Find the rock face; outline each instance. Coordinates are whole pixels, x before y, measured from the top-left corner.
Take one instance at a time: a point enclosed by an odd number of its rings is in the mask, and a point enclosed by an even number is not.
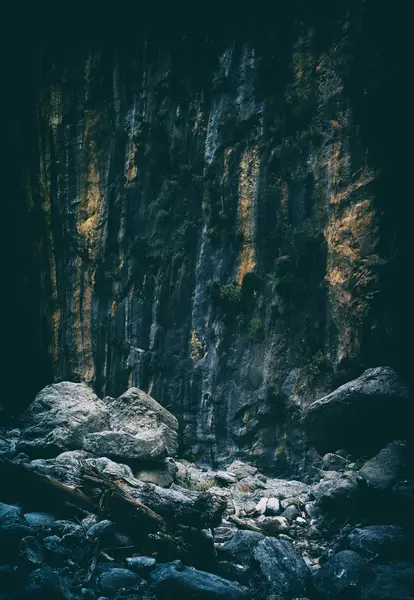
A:
[[[109,424],[109,413],[104,403],[100,401],[91,389],[84,384],[68,382],[63,382],[47,386],[38,394],[33,402],[20,418],[23,426],[19,447],[21,451],[34,454],[38,457],[44,455],[55,455],[61,452],[81,447],[86,434],[106,429]]]
[[[342,386],[327,396],[316,401],[308,408],[304,416],[304,427],[312,444],[321,452],[333,451],[340,447],[360,454],[365,452],[372,453],[394,439],[403,439],[410,434],[410,428],[414,412],[414,401],[406,388],[393,370],[387,366],[366,370],[361,377]]]
[[[361,592],[364,587],[375,579],[374,571],[358,553],[349,550],[345,550],[337,554],[330,560],[321,569],[317,571],[314,577],[314,585],[321,598],[328,599],[336,599],[359,600],[361,597]]]
[[[12,332],[7,342],[18,356],[22,338],[31,349],[30,377],[21,378],[22,404],[34,396],[23,391],[56,380],[87,381],[99,395],[116,397],[131,385],[147,391],[185,423],[182,441],[189,454],[210,462],[236,454],[270,464],[280,473],[309,464],[297,426],[299,408],[327,393],[368,366],[409,360],[409,353],[401,351],[401,338],[412,319],[407,271],[400,245],[412,244],[407,203],[395,205],[409,194],[394,189],[403,182],[399,157],[391,149],[402,144],[384,142],[384,117],[378,127],[377,114],[387,115],[389,134],[403,136],[403,128],[395,128],[389,102],[403,95],[383,92],[395,73],[382,74],[379,65],[401,64],[402,51],[391,43],[385,61],[376,45],[390,41],[387,33],[377,35],[378,6],[371,0],[354,2],[350,11],[340,2],[325,12],[291,8],[290,15],[268,20],[256,31],[210,35],[182,35],[170,26],[168,39],[160,32],[148,37],[132,32],[128,51],[53,53],[31,49],[11,72],[15,85],[3,99],[11,105],[3,113],[4,129],[10,128],[10,204],[19,234],[9,241],[8,254],[21,257],[10,275],[14,292],[8,311]],[[20,88],[23,68],[34,81],[30,95]],[[30,147],[30,153],[14,147],[16,125],[22,147]],[[385,165],[367,147],[384,149]],[[17,394],[3,394],[2,402],[12,407]],[[5,236],[16,229],[4,213]],[[17,191],[14,181],[26,181]],[[372,69],[371,56],[380,57]],[[381,309],[390,304],[399,311]]]

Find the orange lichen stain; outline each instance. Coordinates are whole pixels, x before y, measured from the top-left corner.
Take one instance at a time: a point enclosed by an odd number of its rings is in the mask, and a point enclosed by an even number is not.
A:
[[[375,215],[371,199],[364,199],[347,207],[332,218],[325,231],[328,252],[326,277],[332,317],[338,327],[338,352],[337,356],[339,360],[348,355],[353,355],[358,351],[360,329],[363,325],[370,308],[370,301],[378,287],[378,276],[372,266],[376,260],[376,249],[378,238]]]
[[[191,338],[189,346],[190,348],[190,358],[194,361],[200,360],[205,356],[202,343],[197,336],[196,332],[193,330],[191,333]]]
[[[153,388],[154,383],[153,378],[150,383],[148,391],[148,395],[150,395],[151,396]]]
[[[245,409],[242,420],[244,424],[248,424],[247,423],[249,419],[249,408]]]
[[[361,188],[367,185],[375,179],[375,173],[371,170],[364,170],[364,172],[360,174],[357,180],[352,183],[348,186],[342,191],[338,193],[331,196],[331,204],[337,204],[343,201],[349,197],[352,193]]]
[[[56,363],[58,360],[58,352],[59,344],[58,339],[61,316],[61,312],[60,309],[56,309],[53,313],[52,318],[52,343],[51,352],[53,360]]]
[[[116,315],[116,302],[114,299],[112,302],[111,309],[111,313],[112,317],[115,317]]]
[[[135,163],[135,158],[136,148],[135,143],[131,142],[125,166],[125,176],[128,182],[135,180],[137,176],[137,167]]]
[[[244,275],[254,270],[256,262],[254,242],[255,228],[255,210],[256,192],[259,170],[259,158],[257,148],[251,148],[243,153],[240,165],[239,186],[239,209],[238,213],[240,230],[243,236],[243,241],[237,278],[238,285],[241,285]]]
[[[102,196],[101,192],[99,171],[94,163],[88,164],[88,178],[86,184],[87,188],[86,195],[80,202],[78,214],[78,231],[80,238],[80,243],[87,251],[89,256],[93,261],[96,256],[97,247],[102,204]]]

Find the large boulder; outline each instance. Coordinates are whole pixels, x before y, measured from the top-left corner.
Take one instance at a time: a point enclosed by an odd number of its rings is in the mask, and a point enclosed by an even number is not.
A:
[[[366,557],[375,557],[379,559],[394,559],[403,557],[412,551],[412,541],[406,530],[402,526],[396,525],[373,525],[354,529],[348,536],[348,547]]]
[[[408,463],[411,458],[407,443],[402,441],[393,441],[384,448],[375,456],[366,462],[363,467],[359,470],[359,475],[368,487],[376,491],[383,491],[391,489],[396,482],[403,479],[407,473]]]
[[[356,473],[352,471],[341,473],[334,471],[325,471],[320,481],[312,487],[312,492],[319,506],[328,511],[345,510],[349,511],[354,508],[357,502],[359,491],[357,477]]]
[[[335,555],[321,568],[316,571],[313,582],[316,589],[321,598],[328,600],[335,599],[339,600],[343,599],[349,600],[353,599],[357,600],[361,598],[361,590],[375,579],[374,569],[357,553],[350,550],[345,550]]]
[[[264,539],[264,535],[258,532],[246,530],[240,530],[228,541],[227,541],[220,547],[220,551],[224,554],[226,554],[239,564],[248,565],[249,566],[253,550],[258,543]]]
[[[82,448],[98,456],[103,456],[127,462],[146,461],[157,461],[176,454],[178,445],[178,421],[172,414],[144,392],[136,388],[132,388],[113,401],[107,403],[110,415],[109,427],[105,428],[98,432],[90,433],[84,437]]]
[[[352,453],[361,455],[376,452],[389,442],[396,439],[405,439],[409,434],[414,413],[414,403],[407,389],[393,370],[387,366],[367,370],[358,378],[340,387],[328,395],[312,403],[305,412],[303,421],[306,432],[310,441],[320,453],[334,452],[339,446]]]
[[[361,595],[362,600],[414,600],[414,563],[403,562],[402,563],[382,564],[374,565],[376,579],[370,584],[365,587]]]
[[[82,447],[84,436],[89,433],[100,431],[107,428],[109,424],[109,411],[105,405],[88,386],[82,383],[60,382],[46,387],[40,391],[33,402],[21,416],[22,430],[22,436],[18,443],[19,451],[39,457],[56,455],[66,450],[76,449]]]
[[[247,600],[248,596],[247,590],[236,582],[232,582],[213,574],[184,566],[180,561],[175,561],[170,563],[162,564],[154,568],[150,575],[150,581],[158,598],[168,600],[172,598],[180,598],[180,600],[192,600],[196,598],[200,600]]]
[[[273,538],[266,538],[258,542],[253,551],[253,556],[259,575],[263,582],[268,593],[284,598],[292,598],[305,595],[310,583],[310,573],[306,564],[302,558],[296,553],[292,544],[287,541]]]

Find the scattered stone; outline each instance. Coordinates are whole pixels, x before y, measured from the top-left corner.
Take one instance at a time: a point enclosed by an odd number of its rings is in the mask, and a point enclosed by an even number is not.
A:
[[[239,460],[236,460],[228,466],[226,470],[231,474],[232,474],[239,480],[249,476],[253,476],[257,473],[258,469],[250,465]]]
[[[33,532],[26,520],[24,518],[22,510],[18,507],[14,505],[7,504],[0,502],[0,537],[7,540],[25,537],[32,534]]]
[[[316,572],[313,578],[314,586],[321,598],[331,599],[336,598],[340,599],[342,598],[359,600],[361,597],[361,589],[375,579],[375,574],[373,568],[367,564],[359,554],[350,550],[345,550],[335,555],[323,566]]]
[[[402,562],[400,563],[374,565],[374,569],[376,577],[374,581],[365,587],[362,593],[362,600],[414,600],[414,563]]]
[[[104,593],[111,595],[121,588],[131,588],[137,585],[141,580],[136,573],[131,570],[122,568],[113,568],[100,574],[98,580],[99,585]]]
[[[83,439],[86,434],[104,429],[109,425],[109,414],[107,408],[87,385],[81,383],[61,382],[47,386],[41,390],[27,410],[22,414],[21,421],[23,426],[21,439],[18,444],[19,450],[29,454],[35,454],[38,458],[51,453],[57,455],[63,451],[82,447]]]
[[[348,544],[351,549],[367,557],[378,557],[378,559],[396,559],[404,556],[408,550],[409,544],[409,537],[403,527],[396,525],[375,525],[354,529],[348,536]]]
[[[264,539],[264,534],[252,531],[245,530],[243,531],[239,531],[234,535],[232,539],[224,543],[221,548],[238,563],[240,564],[249,565],[251,555],[254,548],[258,542]]]
[[[333,453],[329,453],[324,455],[322,459],[322,469],[329,471],[340,471],[345,469],[349,461],[337,454]]]
[[[306,519],[303,518],[299,516],[300,517],[296,517],[295,522],[296,523],[301,526],[306,526],[307,524],[307,523]]]
[[[169,488],[174,481],[177,468],[175,461],[168,456],[161,465],[156,465],[152,468],[134,470],[134,477],[147,483],[152,483],[160,487]]]
[[[358,473],[368,487],[376,491],[383,491],[391,488],[398,480],[403,479],[407,469],[408,455],[408,446],[406,442],[400,441],[393,441],[384,448],[375,456],[366,462]]]
[[[86,463],[94,467],[101,473],[104,475],[110,476],[116,479],[133,479],[134,475],[130,467],[127,465],[115,462],[106,457],[101,457],[96,459],[88,458],[86,459]]]
[[[44,558],[42,548],[40,542],[36,537],[32,536],[27,536],[20,541],[20,553],[23,561],[31,565],[39,566],[44,562]]]
[[[328,471],[323,473],[323,479],[318,483],[312,487],[312,491],[315,498],[323,509],[328,510],[341,510],[352,511],[359,494],[359,490],[356,473],[352,471],[341,473],[333,471]]]
[[[28,525],[37,531],[44,532],[50,531],[54,527],[56,520],[53,516],[47,513],[37,512],[24,513],[24,517]]]
[[[312,403],[305,412],[303,423],[310,441],[320,453],[334,451],[339,445],[346,450],[361,455],[377,451],[386,444],[395,439],[406,439],[413,421],[414,403],[407,389],[393,370],[389,367],[380,367],[366,370],[358,379],[347,383],[326,396]],[[372,425],[375,415],[375,426]]]
[[[44,566],[32,572],[29,576],[27,585],[25,591],[25,599],[30,600],[45,600],[46,598],[49,600],[72,600],[73,597],[66,582],[57,572],[57,571],[46,566]]]
[[[259,515],[263,515],[265,514],[268,501],[268,498],[264,497],[256,504],[254,512]]]
[[[269,497],[267,501],[265,514],[268,516],[277,516],[280,511],[280,503],[278,499],[278,498],[273,497]]]
[[[240,600],[248,598],[247,590],[238,583],[229,581],[223,578],[213,574],[186,567],[179,560],[169,563],[157,566],[150,574],[150,580],[156,594],[162,600],[169,600],[172,598],[180,598],[180,600],[189,600],[195,598],[200,598],[200,600]]]
[[[148,571],[156,564],[155,558],[146,556],[133,556],[135,557],[130,557],[126,559],[127,567],[135,572]]]
[[[307,592],[310,581],[310,574],[305,562],[301,557],[296,554],[292,544],[284,540],[267,538],[258,542],[253,551],[253,557],[256,562],[258,570],[266,585],[268,593],[273,593],[282,597],[291,597],[300,596]]]
[[[294,520],[298,517],[300,516],[300,512],[297,507],[297,506],[292,504],[287,507],[283,512],[281,516],[285,518],[290,520]]]
[[[267,535],[272,536],[276,536],[282,533],[287,533],[289,530],[289,523],[287,519],[283,516],[269,517],[261,516],[257,521],[261,528]]]

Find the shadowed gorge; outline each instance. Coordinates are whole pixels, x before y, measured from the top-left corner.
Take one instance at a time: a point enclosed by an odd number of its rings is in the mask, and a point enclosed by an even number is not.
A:
[[[2,5],[0,19],[2,168],[1,189],[3,388],[0,403],[0,600],[414,600],[414,398],[411,344],[414,332],[411,274],[414,256],[411,172],[409,19],[398,3],[383,6],[373,0],[309,1],[229,7],[118,3],[109,7],[19,0]]]
[[[15,117],[8,184],[11,219],[17,217],[14,230],[4,221],[17,267],[12,269],[14,323],[8,336],[12,348],[24,341],[32,371],[18,400],[25,405],[42,386],[52,380],[87,381],[100,396],[116,396],[132,385],[149,392],[180,419],[182,450],[211,463],[238,453],[274,466],[280,473],[305,460],[295,415],[307,404],[371,366],[387,364],[407,373],[407,357],[401,346],[413,328],[406,271],[411,260],[410,207],[403,205],[407,190],[398,152],[402,132],[393,126],[396,101],[391,91],[403,75],[392,39],[386,40],[386,16],[370,2],[284,14],[272,28],[257,18],[250,27],[207,32],[139,31],[124,44],[94,45],[54,45],[54,32],[30,57],[20,49],[9,71],[13,82],[10,110]]]

